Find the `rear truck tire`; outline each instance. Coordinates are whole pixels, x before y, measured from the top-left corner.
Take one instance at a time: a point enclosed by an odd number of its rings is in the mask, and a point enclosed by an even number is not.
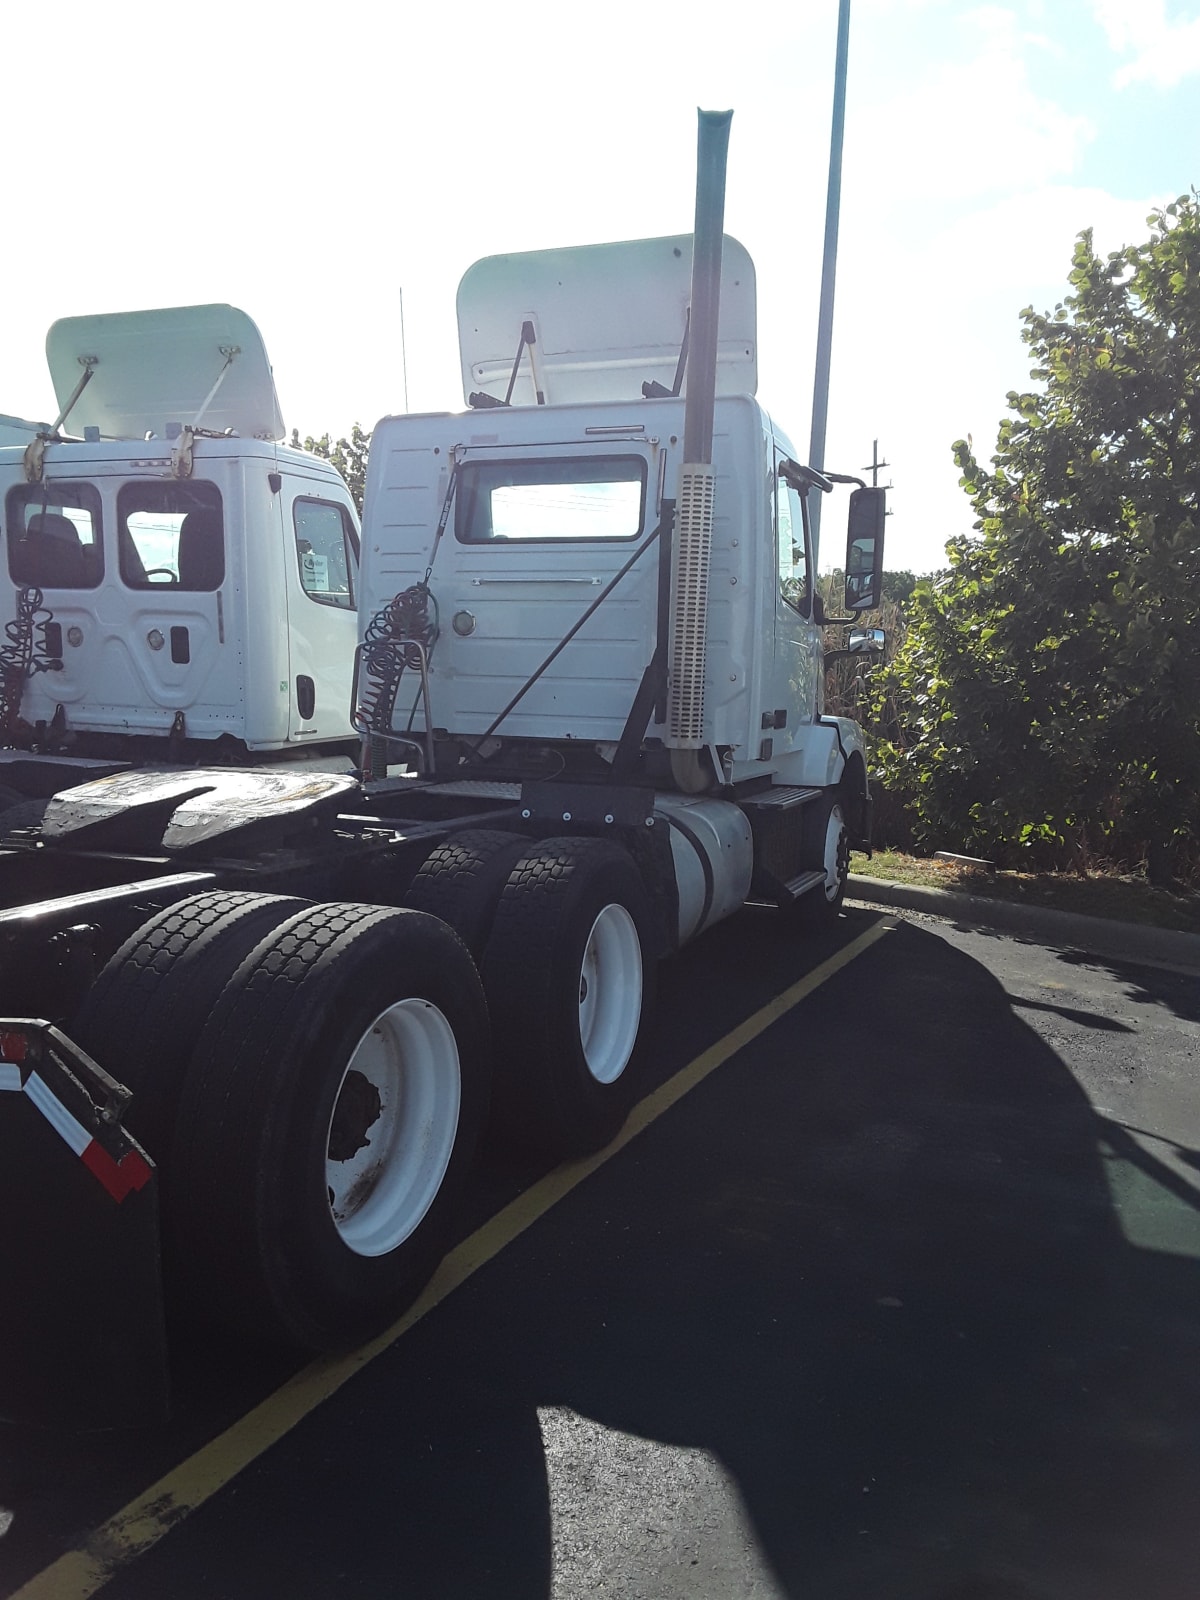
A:
[[[501,894],[481,968],[492,1018],[495,1072],[493,1129],[501,1141],[560,1159],[598,1148],[614,1137],[638,1097],[642,1076],[637,1049],[653,1007],[656,974],[650,898],[632,859],[621,847],[603,839],[563,837],[532,844],[513,870]]]
[[[70,1026],[71,1037],[134,1095],[123,1123],[161,1169],[164,1212],[170,1212],[172,1184],[171,1150],[178,1102],[192,1050],[223,988],[244,959],[274,927],[309,904],[303,899],[246,892],[205,891],[169,906],[134,932],[102,968]]]
[[[419,1290],[445,1251],[456,1203],[487,1113],[489,1082],[487,1007],[475,965],[458,937],[444,923],[419,912],[337,902],[302,910],[266,936],[229,979],[197,1044],[183,1088],[174,1143],[176,1258],[187,1262],[185,1292],[194,1309],[250,1336],[318,1350],[341,1346],[385,1326]]]
[[[840,789],[835,789],[821,799],[812,802],[804,824],[803,861],[806,870],[824,870],[824,883],[810,890],[793,903],[786,913],[792,925],[801,931],[814,932],[830,927],[836,922],[844,900],[849,875],[850,853],[850,837],[845,798]]]
[[[477,829],[455,834],[434,849],[417,872],[404,898],[407,907],[434,915],[453,927],[477,961],[486,944],[499,898],[513,868],[529,848],[529,841],[520,835],[498,830]]]

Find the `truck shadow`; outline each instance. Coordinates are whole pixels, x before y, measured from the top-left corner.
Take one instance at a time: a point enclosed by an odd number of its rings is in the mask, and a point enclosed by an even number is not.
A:
[[[585,1593],[894,1600],[1180,1600],[1195,1589],[1200,1494],[1200,1372],[1195,1361],[1200,1281],[1193,1262],[1128,1245],[1111,1200],[1099,1143],[1119,1150],[1061,1060],[1019,1019],[986,969],[930,933],[903,924],[724,1067],[510,1247],[217,1500],[105,1591],[114,1595],[232,1596],[555,1597]],[[703,1012],[705,993],[780,960],[769,928],[736,921],[664,975],[663,1047],[677,1018]],[[1195,1204],[1184,1187],[1162,1188],[1173,1204]]]

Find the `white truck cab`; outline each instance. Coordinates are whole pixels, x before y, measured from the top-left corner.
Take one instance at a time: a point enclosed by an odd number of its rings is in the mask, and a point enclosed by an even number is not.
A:
[[[661,640],[670,640],[669,670],[635,736],[643,745],[643,766],[661,785],[694,791],[757,783],[824,788],[839,783],[853,757],[857,788],[866,793],[861,729],[823,715],[824,643],[806,496],[828,482],[802,465],[789,439],[757,401],[754,263],[737,240],[724,238],[712,421],[711,531],[699,570],[655,534],[681,497],[692,240],[681,237],[490,258],[469,269],[459,291],[459,332],[467,412],[384,418],[373,434],[367,481],[361,608],[365,629],[402,590],[425,584],[436,607],[437,634],[427,662],[430,716],[449,760],[490,740],[557,745],[563,761],[612,763],[645,672]],[[397,699],[388,732],[424,733],[424,706],[412,679]],[[696,680],[682,715],[670,704],[690,672]],[[602,591],[607,596],[557,654],[551,655]],[[365,722],[380,709],[367,671]]]
[[[0,571],[0,744],[11,746],[0,772],[29,771],[28,750],[102,760],[282,759],[302,751],[347,749],[355,631],[358,518],[345,483],[330,464],[282,443],[284,428],[266,351],[255,323],[235,307],[212,305],[62,319],[50,328],[46,353],[61,413],[56,426],[0,448],[0,513],[4,523]]]

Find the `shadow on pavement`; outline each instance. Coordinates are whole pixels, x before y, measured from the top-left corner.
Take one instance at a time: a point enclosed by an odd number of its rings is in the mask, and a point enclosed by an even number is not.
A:
[[[1194,1263],[1129,1247],[1117,1223],[1096,1145],[1104,1130],[1063,1062],[1016,1016],[987,970],[931,933],[903,924],[684,1100],[225,1492],[105,1592],[112,1595],[351,1597],[750,1596],[835,1600],[1185,1600],[1200,1570],[1200,1365],[1195,1360],[1200,1291]],[[665,975],[661,1028],[700,1009],[705,990],[771,959],[768,929],[739,921],[706,940]]]
[[[1136,1031],[1127,1025],[1097,1013],[1017,996],[1008,995],[1009,1003],[1019,1010],[1033,1010],[1054,1014],[1085,1027],[1093,1028],[1099,1031],[1131,1034]]]
[[[1136,1002],[1162,1005],[1184,1020],[1200,1022],[1200,984],[1195,976],[1168,969],[1123,962],[1109,958],[1064,950],[1058,956],[1067,964],[1092,966],[1109,973],[1126,985],[1128,998]]]

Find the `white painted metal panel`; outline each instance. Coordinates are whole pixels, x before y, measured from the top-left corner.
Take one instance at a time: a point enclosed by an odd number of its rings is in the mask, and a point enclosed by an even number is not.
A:
[[[220,493],[225,530],[225,577],[219,591],[197,592],[166,586],[134,591],[122,583],[117,546],[117,493],[125,483],[166,475],[165,445],[144,448],[134,469],[127,448],[96,447],[86,462],[62,455],[77,448],[60,445],[46,484],[51,493],[55,476],[91,484],[100,497],[104,556],[104,578],[95,589],[46,589],[44,599],[64,639],[62,670],[37,674],[27,682],[22,711],[28,721],[52,718],[58,703],[64,706],[68,728],[80,732],[168,734],[177,711],[184,713],[190,737],[244,736],[244,627],[240,596],[245,577],[241,540],[231,536],[244,525],[241,481],[234,461],[199,457],[194,480],[213,483]],[[171,628],[187,629],[188,662],[172,661]]]
[[[644,423],[640,406],[619,409],[571,407],[528,411],[504,410],[459,416],[392,418],[380,423],[373,439],[368,475],[362,577],[364,622],[426,572],[455,453],[466,463],[621,456],[644,464],[646,495],[642,533],[627,539],[496,540],[485,545],[459,542],[453,510],[429,580],[442,629],[430,663],[434,725],[467,735],[482,734],[657,524],[661,452],[671,448],[658,429],[681,421],[681,407]],[[653,646],[658,590],[658,550],[652,546],[502,724],[511,736],[605,742],[619,737]],[[406,678],[397,701],[397,726],[405,725],[418,685]],[[457,614],[469,614],[474,627],[461,637],[452,625]],[[620,428],[619,434],[588,435],[589,426]],[[412,726],[423,726],[419,709]]]
[[[511,397],[514,405],[533,405],[535,363],[546,403],[556,405],[583,400],[639,399],[645,380],[672,389],[687,321],[692,255],[692,235],[494,256],[473,264],[460,282],[457,304],[464,398],[479,390],[503,400],[507,392],[525,321],[532,320],[536,335],[533,363],[525,351]],[[748,252],[734,238],[724,236],[716,378],[718,394],[754,394],[757,387],[755,270]]]
[[[65,428],[78,435],[88,426],[96,426],[104,438],[142,438],[150,431],[162,438],[168,423],[192,424],[219,378],[220,385],[203,415],[202,426],[218,433],[231,429],[244,437],[281,440],[285,431],[269,360],[258,328],[245,313],[230,305],[218,304],[66,318],[54,322],[47,335],[46,356],[60,409],[83,376],[86,360],[95,359],[94,375],[72,409]]]
[[[282,485],[276,500],[281,529],[282,568],[274,595],[285,597],[290,657],[288,705],[288,739],[296,744],[354,737],[350,721],[354,651],[359,631],[356,609],[319,603],[303,590],[297,554],[295,517],[297,500],[341,507],[357,531],[358,518],[346,485],[334,469],[281,449]],[[314,686],[313,714],[306,718],[300,710],[297,680],[300,674],[312,678]],[[356,595],[357,571],[349,573],[351,593]]]
[[[0,447],[17,444],[27,445],[38,432],[48,430],[49,422],[35,422],[5,414],[0,414]]]
[[[683,402],[663,400],[384,419],[375,430],[368,471],[362,577],[364,622],[425,573],[456,450],[468,461],[498,457],[635,453],[648,463],[647,533],[657,524],[659,482],[668,498],[677,492]],[[429,579],[442,627],[430,670],[434,724],[457,734],[481,735],[619,568],[639,541],[460,544],[451,517]],[[718,400],[713,442],[716,488],[706,683],[706,739],[734,747],[740,760],[758,753],[761,671],[773,660],[773,612],[761,613],[759,564],[775,560],[766,504],[764,414],[752,399],[727,397]],[[658,556],[651,548],[502,724],[511,736],[611,741],[619,737],[655,640],[658,617]],[[400,691],[397,725],[403,725],[417,692],[415,679]],[[453,617],[468,612],[475,626],[466,638],[454,633]]]

